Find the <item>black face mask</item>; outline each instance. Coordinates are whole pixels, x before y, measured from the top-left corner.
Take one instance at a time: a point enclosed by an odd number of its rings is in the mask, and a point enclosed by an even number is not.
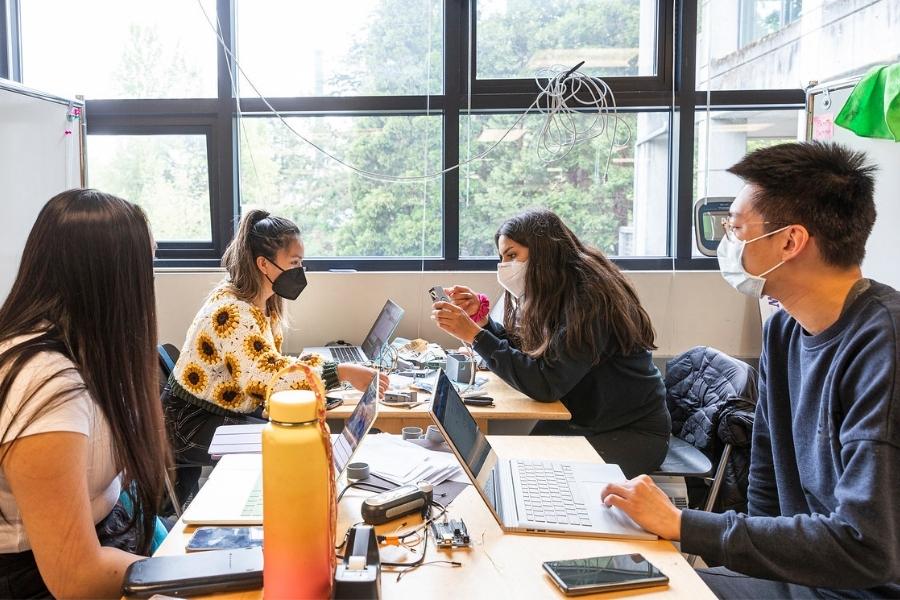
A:
[[[266,259],[283,272],[273,281],[266,276],[272,285],[274,293],[283,298],[290,300],[296,300],[307,285],[307,280],[305,274],[305,270],[302,266],[285,270],[278,265],[273,261]]]

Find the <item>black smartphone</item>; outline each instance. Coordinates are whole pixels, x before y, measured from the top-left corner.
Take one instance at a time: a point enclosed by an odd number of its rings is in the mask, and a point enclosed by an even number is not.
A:
[[[428,291],[434,303],[440,301],[446,302],[451,302],[451,301],[445,290],[442,286],[434,286]]]
[[[599,592],[657,586],[668,584],[668,578],[640,554],[631,554],[568,560],[544,562],[543,567],[554,581],[566,595],[581,595]]]
[[[200,527],[193,534],[186,546],[186,551],[191,552],[217,550],[224,550],[261,547],[263,538],[263,527]]]
[[[263,559],[261,547],[252,549],[218,550],[189,554],[146,558],[133,563],[126,570],[123,587],[123,595],[139,597],[149,597],[155,594],[164,594],[181,597],[222,592],[262,588],[263,579]]]
[[[463,403],[467,405],[476,406],[494,406],[493,397],[483,396],[474,396],[472,397],[463,397]]]
[[[326,410],[330,410],[342,405],[344,401],[342,397],[331,396],[325,395],[326,405]]]

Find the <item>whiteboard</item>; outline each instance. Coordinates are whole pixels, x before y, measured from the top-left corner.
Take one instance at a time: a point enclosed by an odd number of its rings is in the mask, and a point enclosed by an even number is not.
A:
[[[79,107],[83,111],[83,103],[49,95],[0,79],[0,207],[0,303],[5,301],[15,277],[26,239],[41,208],[53,196],[62,191],[83,185],[83,131],[80,120],[70,122],[67,118],[71,107]]]
[[[900,225],[900,142],[861,137],[842,127],[836,126],[833,122],[860,78],[856,77],[811,88],[807,96],[807,138],[838,142],[855,150],[865,151],[870,163],[877,165],[875,196],[877,215],[875,224],[866,248],[866,256],[862,266],[863,276],[900,289],[900,253],[897,242]]]

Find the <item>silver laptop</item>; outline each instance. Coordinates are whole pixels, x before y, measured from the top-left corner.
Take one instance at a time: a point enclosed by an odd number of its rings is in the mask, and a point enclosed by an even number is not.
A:
[[[601,537],[654,540],[658,537],[644,530],[619,509],[605,507],[600,500],[600,491],[606,483],[626,481],[625,477],[618,465],[606,464],[498,458],[446,375],[442,370],[436,383],[430,415],[460,462],[464,470],[504,531],[556,534],[574,534]]]
[[[256,525],[262,523],[262,482],[260,454],[230,454],[223,457],[220,462],[227,463],[228,467],[218,474],[216,469],[183,514],[182,519],[186,524],[227,525]],[[338,479],[344,472],[365,436],[377,418],[378,407],[377,396],[377,380],[374,379],[347,420],[341,433],[332,437],[332,449],[335,475]]]
[[[389,342],[404,313],[403,309],[389,298],[385,304],[361,346],[329,346],[305,348],[303,352],[313,352],[340,363],[358,363],[373,362],[379,360],[384,349]]]

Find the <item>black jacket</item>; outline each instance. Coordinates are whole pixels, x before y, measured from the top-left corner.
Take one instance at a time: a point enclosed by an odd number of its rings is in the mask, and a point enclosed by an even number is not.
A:
[[[665,379],[668,407],[672,420],[672,433],[698,448],[717,466],[725,445],[730,442],[733,446],[727,465],[715,510],[733,510],[746,513],[751,439],[754,413],[757,400],[757,373],[751,366],[711,347],[696,347],[668,361]],[[691,485],[689,490],[691,506],[700,506],[705,500],[706,486]]]

